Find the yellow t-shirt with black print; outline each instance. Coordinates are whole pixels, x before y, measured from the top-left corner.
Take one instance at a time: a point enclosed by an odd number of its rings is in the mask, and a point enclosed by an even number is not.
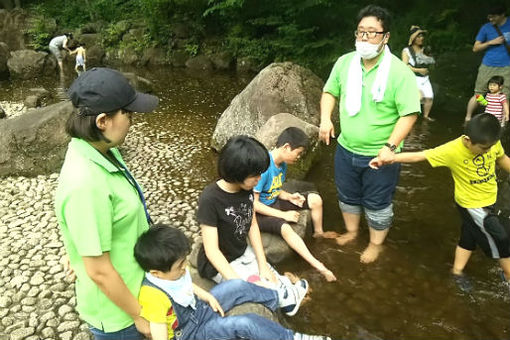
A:
[[[459,138],[434,148],[425,151],[425,156],[432,167],[446,166],[450,169],[454,180],[455,187],[454,192],[455,200],[461,207],[468,208],[478,208],[491,205],[496,202],[497,194],[496,171],[495,173],[496,160],[505,154],[500,141],[491,147],[488,152],[480,155],[473,154],[462,142],[462,137]]]
[[[168,337],[169,340],[174,338],[174,331],[178,326],[178,321],[170,300],[166,294],[162,291],[160,289],[145,285],[142,285],[140,291],[138,300],[142,308],[141,316],[150,322],[157,323],[167,323]]]

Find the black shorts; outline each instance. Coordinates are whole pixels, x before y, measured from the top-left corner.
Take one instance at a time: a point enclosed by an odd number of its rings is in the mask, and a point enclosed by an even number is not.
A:
[[[288,223],[285,219],[280,218],[256,213],[256,217],[259,228],[261,232],[265,232],[274,234],[281,235],[281,228],[283,224]],[[268,206],[282,211],[297,210],[302,210],[309,209],[308,202],[308,195],[312,192],[305,192],[301,194],[305,197],[305,201],[302,208],[286,200],[282,200],[278,197],[274,203]]]
[[[510,243],[508,226],[506,226],[502,223],[497,215],[493,214],[493,206],[489,207],[473,209],[467,209],[456,205],[459,211],[462,219],[461,234],[458,245],[462,248],[470,251],[474,251],[477,245],[481,248],[488,257],[496,259],[510,257]],[[482,211],[483,208],[483,214],[474,219],[470,211],[475,214]]]

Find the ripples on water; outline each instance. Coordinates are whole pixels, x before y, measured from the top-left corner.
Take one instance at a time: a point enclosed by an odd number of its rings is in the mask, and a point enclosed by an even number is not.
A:
[[[359,264],[359,255],[368,242],[368,232],[364,222],[359,240],[350,245],[340,248],[331,241],[307,240],[313,253],[337,274],[338,282],[327,283],[301,259],[296,257],[280,266],[281,271],[293,271],[309,280],[312,288],[311,301],[304,305],[296,316],[286,320],[293,329],[309,333],[326,333],[336,337],[354,339],[509,339],[510,335],[509,295],[499,280],[497,264],[484,256],[481,251],[476,251],[465,270],[476,287],[471,295],[460,294],[452,282],[449,274],[460,229],[460,220],[453,201],[453,182],[447,169],[433,169],[425,163],[411,165],[403,165],[400,182],[395,197],[395,223],[387,238],[386,247],[378,262],[368,266]],[[182,70],[159,69],[142,74],[156,83],[155,93],[162,99],[156,114],[136,116],[134,133],[143,135],[150,143],[138,148],[129,139],[125,142],[142,162],[137,166],[143,169],[143,182],[149,182],[155,178],[169,178],[156,181],[158,198],[166,200],[196,200],[198,195],[189,193],[201,188],[216,178],[215,153],[210,150],[209,143],[216,120],[234,97],[250,81],[230,75],[205,75],[187,74]],[[412,151],[433,147],[461,135],[461,108],[454,112],[435,106],[432,112],[439,119],[432,123],[419,121],[407,141],[405,150]],[[344,230],[337,204],[332,169],[334,147],[330,146],[308,176],[318,187],[325,201],[325,229]],[[0,100],[23,101],[24,89],[42,85],[36,82],[3,83]],[[54,91],[57,100],[63,96],[63,89],[73,79],[70,75],[63,84],[45,80],[43,86]],[[185,181],[187,186],[173,186]]]

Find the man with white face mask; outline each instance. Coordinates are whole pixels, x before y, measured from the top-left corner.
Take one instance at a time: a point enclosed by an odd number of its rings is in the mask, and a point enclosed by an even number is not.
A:
[[[375,261],[382,250],[382,246],[393,220],[393,208],[392,201],[400,170],[399,164],[393,164],[394,152],[400,152],[403,145],[403,140],[409,133],[420,111],[420,102],[415,77],[409,68],[398,58],[391,54],[387,45],[390,36],[389,29],[391,19],[387,10],[377,6],[370,5],[361,10],[358,17],[358,26],[355,32],[356,44],[356,51],[341,56],[336,63],[324,87],[321,102],[321,118],[319,138],[328,145],[336,133],[331,119],[337,100],[339,100],[340,130],[335,158],[335,178],[340,206],[347,231],[337,238],[337,244],[344,245],[357,237],[363,210],[369,227],[370,243],[360,256],[361,263],[369,263]],[[371,169],[368,164],[372,156],[377,156],[387,165],[377,170]]]

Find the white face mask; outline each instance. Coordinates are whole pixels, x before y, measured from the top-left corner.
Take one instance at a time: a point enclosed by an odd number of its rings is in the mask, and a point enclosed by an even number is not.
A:
[[[356,51],[360,56],[361,58],[366,59],[372,59],[379,55],[380,51],[379,52],[380,47],[383,42],[381,41],[382,42],[378,44],[374,44],[364,41],[356,41],[355,43]]]

